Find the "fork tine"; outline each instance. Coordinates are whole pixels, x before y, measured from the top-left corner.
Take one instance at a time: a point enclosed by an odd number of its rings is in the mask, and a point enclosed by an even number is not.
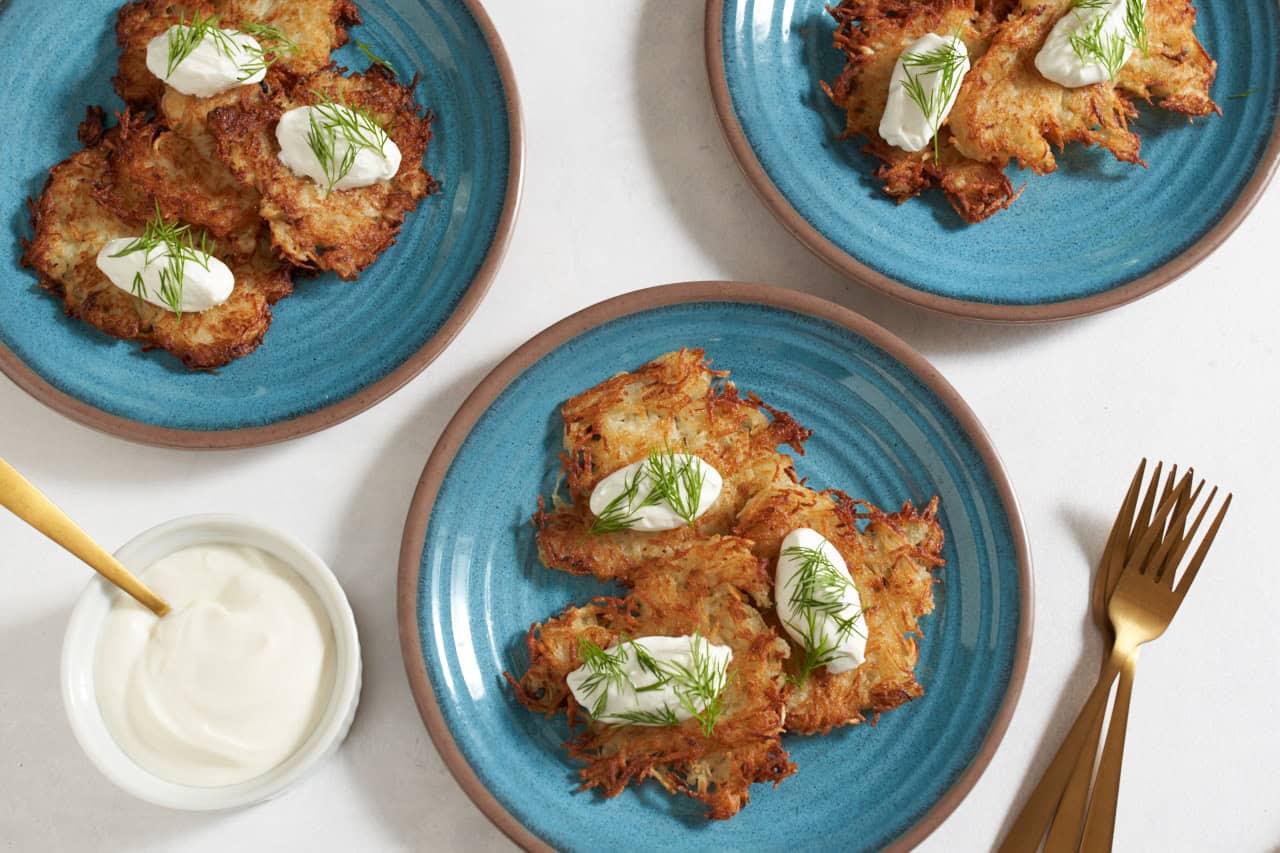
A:
[[[1189,531],[1183,535],[1175,548],[1171,552],[1164,562],[1164,568],[1168,577],[1161,579],[1170,590],[1173,586],[1171,578],[1175,574],[1177,565],[1180,563],[1197,531],[1207,514],[1217,493],[1216,485],[1211,491],[1205,503],[1201,508]]]
[[[1150,575],[1152,580],[1161,580],[1160,574],[1175,545],[1183,538],[1182,531],[1188,514],[1195,504],[1205,484],[1202,479],[1190,495],[1184,490],[1180,492],[1174,505],[1174,513],[1168,524],[1168,529],[1143,569],[1145,573]]]
[[[1163,461],[1156,463],[1143,498],[1142,503],[1129,536],[1126,551],[1125,562],[1131,559],[1138,541],[1142,534],[1150,525],[1151,514],[1155,505],[1156,492],[1161,480]]]
[[[1191,476],[1188,472],[1180,481],[1174,492],[1162,501],[1149,525],[1142,534],[1125,566],[1124,572],[1142,571],[1157,537],[1163,533],[1164,524],[1178,497],[1190,486]]]
[[[1178,605],[1183,600],[1199,569],[1224,519],[1232,500],[1232,496],[1229,492],[1220,510],[1205,535],[1191,562],[1183,573],[1175,592],[1178,598]]]
[[[1124,562],[1130,532],[1147,462],[1144,457],[1137,468],[1104,548],[1091,594],[1091,605],[1094,613],[1105,619],[1107,601]]]
[[[1175,505],[1174,512],[1176,523],[1171,522],[1166,534],[1166,538],[1179,542],[1180,547],[1172,549],[1156,570],[1156,576],[1168,589],[1172,589],[1177,566],[1189,540],[1184,538],[1185,526],[1185,518],[1194,503],[1194,498],[1185,494],[1186,500],[1181,500]],[[1217,491],[1215,487],[1208,500],[1212,503],[1213,495]],[[1187,473],[1194,475],[1194,468],[1188,468]]]

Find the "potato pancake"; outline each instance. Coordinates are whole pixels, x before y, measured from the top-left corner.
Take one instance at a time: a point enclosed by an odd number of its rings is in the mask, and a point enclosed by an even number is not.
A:
[[[817,492],[800,485],[760,492],[744,506],[735,533],[751,541],[753,552],[774,569],[784,537],[801,526],[816,530],[836,547],[846,563],[864,609],[862,630],[866,633],[865,660],[852,671],[836,674],[822,667],[811,672],[789,697],[785,729],[789,732],[825,734],[835,727],[860,723],[867,711],[878,713],[892,709],[924,693],[914,676],[918,653],[913,635],[919,635],[918,618],[933,611],[931,569],[941,565],[942,529],[936,520],[937,497],[920,513],[908,503],[894,515],[838,492]],[[796,645],[789,671],[794,681],[804,651]]]
[[[1209,94],[1216,75],[1217,64],[1208,54],[1196,37],[1194,31],[1196,12],[1190,0],[1147,0],[1148,49],[1146,53],[1136,52],[1122,68],[1117,76],[1117,86],[1134,97],[1150,102],[1155,101],[1161,108],[1200,118],[1221,111]]]
[[[882,161],[876,173],[887,194],[901,202],[937,185],[966,222],[978,222],[1009,206],[1019,195],[1003,172],[1012,161],[1041,175],[1057,170],[1053,149],[1075,141],[1108,149],[1121,162],[1145,165],[1140,157],[1141,140],[1128,126],[1137,113],[1130,96],[1194,117],[1221,111],[1208,95],[1217,67],[1194,35],[1195,11],[1190,0],[1148,0],[1146,5],[1147,51],[1134,51],[1113,82],[1067,89],[1043,77],[1033,63],[1050,29],[1072,8],[1071,0],[844,0],[830,11],[837,23],[834,44],[847,58],[842,74],[822,88],[846,114],[845,138],[859,136],[868,140],[863,150]],[[933,145],[919,152],[908,152],[888,144],[878,134],[896,61],[907,46],[925,34],[955,33],[964,41],[972,66]]]
[[[751,496],[774,483],[794,483],[796,478],[791,457],[775,449],[785,443],[799,453],[810,434],[785,413],[772,410],[753,397],[742,398],[726,373],[711,370],[701,349],[684,349],[661,356],[633,372],[621,373],[570,399],[561,408],[564,424],[562,464],[571,503],[535,515],[539,556],[547,567],[629,583],[631,574],[639,567],[699,537],[730,532],[741,507]],[[715,504],[690,527],[656,533],[624,531],[590,535],[593,518],[587,505],[592,490],[603,477],[664,447],[698,455],[719,471],[725,484]]]
[[[118,134],[113,134],[114,144],[107,146],[108,160],[114,177],[113,188],[128,188],[128,194],[117,193],[111,207],[133,220],[144,221],[153,214],[157,206],[166,219],[179,219],[207,232],[215,238],[222,254],[241,257],[253,254],[257,249],[261,227],[258,211],[261,199],[254,190],[241,184],[220,160],[211,158],[188,138],[167,129],[157,121],[147,121],[140,115],[127,112],[121,116]]]
[[[537,514],[539,556],[547,567],[624,583],[631,591],[623,598],[601,598],[531,627],[526,637],[529,663],[519,681],[508,675],[522,705],[548,715],[565,710],[576,733],[567,745],[570,757],[584,762],[581,785],[614,797],[630,782],[652,776],[670,790],[706,801],[710,818],[729,818],[746,803],[751,783],[778,780],[795,772],[778,733],[821,734],[897,707],[924,693],[915,675],[919,618],[933,611],[932,570],[942,564],[943,531],[937,520],[938,498],[919,512],[909,502],[892,515],[836,490],[818,492],[806,486],[779,445],[788,444],[799,453],[811,433],[790,417],[752,396],[742,397],[723,371],[712,371],[701,349],[684,349],[663,355],[634,371],[617,374],[565,402],[562,468],[571,503]],[[707,738],[695,719],[670,727],[607,724],[591,719],[569,690],[567,675],[585,665],[579,642],[585,639],[604,649],[626,639],[697,634],[734,649],[725,693],[726,713]],[[775,609],[774,579],[783,538],[805,526],[819,531],[843,556],[863,609],[858,624],[866,633],[865,659],[849,672],[832,673],[822,664],[802,676],[806,649],[790,641]],[[691,525],[672,531],[621,530],[593,536],[589,497],[600,481],[657,450],[694,454],[719,471],[725,484],[718,498]]]
[[[1068,89],[1043,77],[1032,63],[1047,35],[1074,0],[1057,0],[1013,13],[993,31],[987,52],[974,62],[960,89],[949,123],[955,147],[966,157],[1002,168],[1012,161],[1043,175],[1058,168],[1051,149],[1076,141],[1105,148],[1123,162],[1141,164],[1139,138],[1127,125],[1138,114],[1131,101],[1107,83]]]
[[[145,346],[166,349],[192,368],[213,369],[251,352],[259,345],[271,321],[270,304],[290,292],[289,271],[272,257],[264,241],[249,257],[223,257],[236,278],[230,299],[215,308],[178,317],[174,313],[141,301],[113,284],[96,266],[96,254],[110,239],[139,235],[147,216],[137,217],[136,188],[114,184],[120,178],[111,167],[110,151],[121,143],[119,127],[103,134],[100,111],[91,113],[80,134],[88,146],[53,168],[40,198],[32,204],[34,234],[22,262],[38,272],[41,286],[63,299],[66,314],[80,319],[117,338],[141,341]],[[130,202],[115,207],[113,202],[130,197]]]
[[[575,733],[567,745],[570,757],[583,763],[580,789],[599,788],[606,798],[620,794],[630,782],[654,778],[670,792],[683,794],[706,803],[708,818],[732,818],[748,801],[752,783],[778,782],[796,771],[780,741],[789,686],[782,671],[788,648],[743,595],[742,589],[757,585],[764,576],[762,563],[743,539],[712,537],[673,549],[670,555],[645,564],[632,575],[634,586],[626,598],[600,598],[583,607],[569,607],[561,615],[531,627],[526,639],[530,664],[518,682],[508,675],[522,704],[547,716],[565,710]],[[621,639],[660,635],[681,636],[696,634],[732,649],[721,714],[709,736],[694,719],[669,727],[604,724],[590,719],[566,687],[566,675],[583,665],[578,642],[585,638],[606,649]]]
[[[261,194],[260,216],[269,226],[273,245],[292,265],[318,271],[332,270],[345,280],[353,279],[395,241],[405,217],[425,196],[437,191],[437,184],[421,165],[430,137],[431,113],[421,114],[409,87],[401,84],[379,65],[362,74],[342,76],[342,69],[328,68],[295,79],[286,87],[274,88],[263,97],[248,93],[233,104],[211,110],[207,124],[216,144],[217,155],[240,181]],[[353,108],[361,108],[376,118],[403,153],[399,171],[390,181],[328,193],[310,178],[298,176],[279,160],[275,129],[280,116],[289,109],[315,104],[321,100],[318,94]]]
[[[948,136],[940,133],[936,155],[932,145],[919,152],[909,152],[887,144],[878,133],[888,96],[891,74],[904,47],[930,32],[958,32],[972,57],[986,50],[987,37],[997,13],[988,3],[980,10],[972,0],[846,0],[830,11],[838,23],[834,42],[848,59],[841,75],[829,84],[822,83],[825,92],[846,114],[845,138],[857,136],[867,140],[863,150],[883,162],[874,175],[884,183],[885,192],[901,203],[936,185],[940,187],[957,213],[968,222],[978,222],[1008,207],[1019,195],[1000,167],[964,156],[952,145]]]
[[[346,27],[361,23],[359,13],[353,0],[187,0],[177,3],[166,0],[133,0],[119,9],[115,34],[121,51],[117,76],[112,79],[117,92],[126,103],[135,108],[156,108],[165,92],[166,85],[146,68],[146,47],[150,41],[184,18],[189,21],[194,13],[219,16],[219,23],[230,29],[243,22],[256,22],[277,27],[297,45],[297,50],[279,56],[276,66],[296,74],[310,73],[328,65],[331,51],[348,42]]]

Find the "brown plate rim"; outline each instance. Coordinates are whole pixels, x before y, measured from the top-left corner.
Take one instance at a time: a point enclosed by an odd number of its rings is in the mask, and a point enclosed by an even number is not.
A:
[[[1014,661],[1006,694],[975,758],[930,810],[887,849],[905,851],[921,842],[958,806],[987,767],[1005,733],[1023,687],[1032,637],[1034,598],[1030,550],[1020,509],[1009,478],[988,434],[957,390],[922,356],[897,336],[849,309],[816,296],[769,285],[731,281],[702,281],[660,285],[616,296],[579,311],[544,329],[501,361],[469,395],[443,431],[427,461],[408,510],[400,552],[397,581],[397,617],[402,654],[411,691],[433,743],[461,788],[495,825],[525,850],[542,852],[552,849],[508,812],[481,781],[462,754],[446,724],[427,674],[417,626],[417,596],[425,536],[434,500],[455,455],[478,419],[518,375],[560,344],[606,322],[647,309],[689,302],[721,301],[763,304],[813,316],[838,324],[888,353],[915,374],[945,405],[969,437],[990,472],[1008,516],[1019,570],[1020,618]]]
[[[974,320],[1002,323],[1043,323],[1079,318],[1116,308],[1151,294],[1182,276],[1215,251],[1251,212],[1280,165],[1280,115],[1276,119],[1271,138],[1252,176],[1221,220],[1187,248],[1148,273],[1127,283],[1088,297],[1035,305],[1002,305],[940,296],[910,287],[863,264],[830,241],[801,216],[771,180],[750,145],[734,111],[725,73],[720,22],[724,0],[706,0],[704,23],[705,64],[715,110],[726,141],[748,182],[773,215],[803,244],[834,269],[854,281],[905,302],[939,313]]]
[[[503,85],[510,136],[508,184],[495,234],[482,263],[455,309],[434,336],[387,375],[350,396],[303,415],[261,426],[216,430],[193,430],[156,426],[109,413],[59,390],[40,376],[0,342],[0,371],[27,394],[55,411],[90,428],[137,443],[165,447],[191,449],[238,449],[272,444],[318,432],[356,416],[395,393],[434,361],[461,331],[487,293],[507,251],[519,209],[524,177],[524,132],[521,102],[510,58],[495,27],[480,0],[462,0],[487,40]]]

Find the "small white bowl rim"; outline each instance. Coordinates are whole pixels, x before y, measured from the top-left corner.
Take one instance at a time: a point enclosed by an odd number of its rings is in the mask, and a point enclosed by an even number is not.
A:
[[[101,715],[93,685],[94,658],[101,624],[119,590],[96,574],[83,591],[73,609],[64,638],[61,663],[61,686],[64,704],[75,737],[93,764],[119,788],[147,802],[179,810],[212,811],[248,806],[275,797],[303,778],[338,748],[348,732],[358,704],[361,685],[361,657],[356,622],[345,593],[329,566],[299,540],[250,518],[233,514],[198,514],[170,520],[138,534],[115,552],[116,558],[135,571],[141,571],[165,554],[196,544],[226,542],[256,546],[282,559],[315,591],[331,622],[335,644],[334,682],[328,706],[310,736],[288,759],[260,776],[232,785],[217,787],[185,786],[159,777],[134,762],[115,741]]]

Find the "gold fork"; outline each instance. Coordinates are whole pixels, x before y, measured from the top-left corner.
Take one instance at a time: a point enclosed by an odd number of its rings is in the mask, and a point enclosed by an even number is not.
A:
[[[1134,633],[1130,631],[1117,640],[1099,675],[1098,681],[1065,739],[1000,847],[1001,851],[1024,851],[1037,849],[1058,806],[1078,761],[1087,766],[1077,778],[1086,791],[1091,773],[1104,709],[1113,684],[1125,658],[1132,655]],[[1124,554],[1123,570],[1116,576],[1115,589],[1119,588],[1129,574],[1160,573],[1167,560],[1180,560],[1194,531],[1185,537],[1180,533],[1194,496],[1189,496],[1191,477],[1189,472],[1173,487],[1171,476],[1154,515],[1148,515],[1161,474],[1158,467],[1149,487],[1138,524],[1126,535],[1131,523],[1145,461],[1139,468],[1108,541],[1100,569],[1107,574],[1095,584],[1095,595],[1104,595],[1118,556]],[[1074,849],[1079,836],[1081,806],[1076,806],[1076,820],[1062,820],[1056,843],[1064,849]],[[1196,570],[1207,549],[1206,544],[1197,555]],[[1171,513],[1175,515],[1167,533],[1164,527]],[[1210,533],[1215,535],[1219,518]],[[1095,822],[1104,818],[1101,812]],[[1189,570],[1187,578],[1195,577]]]
[[[1188,499],[1179,502],[1181,509],[1175,513],[1168,532],[1160,542],[1151,559],[1143,561],[1136,573],[1128,563],[1109,599],[1108,612],[1116,637],[1112,658],[1119,657],[1120,680],[1085,824],[1082,850],[1111,850],[1129,704],[1139,647],[1162,635],[1184,599],[1201,566],[1229,508],[1232,496],[1228,494],[1175,588],[1174,581],[1177,569],[1216,496],[1218,487],[1213,488],[1189,529],[1183,534],[1184,523],[1205,484],[1202,479]],[[1143,540],[1153,538],[1151,529]]]
[[[1161,482],[1162,462],[1157,462],[1139,508],[1138,499],[1147,463],[1144,457],[1135,473],[1107,541],[1091,593],[1091,615],[1110,646],[1114,641],[1114,635],[1108,615],[1108,603],[1126,562],[1133,557],[1139,540],[1152,523],[1152,515],[1157,505],[1156,495]],[[1067,853],[1076,849],[1082,830],[1089,798],[1089,790],[1102,733],[1104,714],[1098,713],[1094,718],[1056,810],[1045,846],[1046,853]],[[1170,468],[1158,503],[1163,503],[1173,492],[1177,476],[1177,465]],[[1175,501],[1174,514],[1181,505]],[[1106,665],[1108,658],[1103,658],[1102,667]]]

